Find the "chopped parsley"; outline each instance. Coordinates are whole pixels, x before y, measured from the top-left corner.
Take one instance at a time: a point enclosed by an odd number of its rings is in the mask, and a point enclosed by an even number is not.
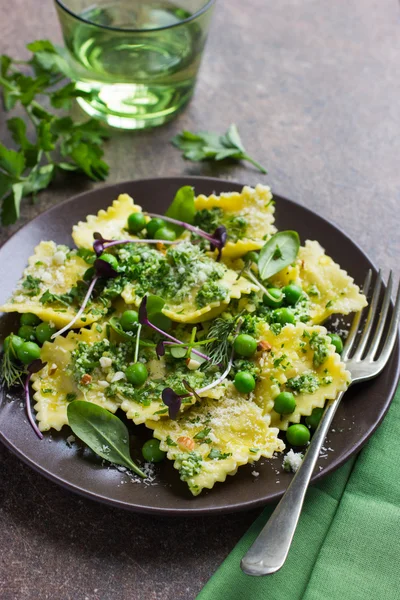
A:
[[[23,279],[22,286],[27,296],[31,297],[36,296],[40,293],[40,289],[41,281],[39,278],[34,277],[30,275],[27,275],[24,280]]]
[[[216,460],[223,460],[231,456],[233,454],[231,453],[224,453],[222,452],[218,449],[213,449],[209,452],[208,457],[208,458]]]
[[[196,296],[196,303],[199,308],[201,308],[213,302],[220,301],[224,300],[226,298],[228,291],[226,287],[214,281],[207,281],[199,290]]]
[[[314,331],[311,335],[309,340],[309,344],[310,348],[314,351],[313,363],[315,367],[321,366],[327,359],[329,355],[328,342],[329,344],[329,337],[321,335]]]
[[[246,236],[248,221],[243,215],[230,215],[226,213],[219,207],[214,207],[210,209],[203,209],[196,212],[194,224],[201,229],[209,233],[213,233],[218,226],[222,225],[226,227],[229,241],[236,242]]]
[[[212,441],[208,438],[207,437],[209,433],[210,433],[211,429],[210,427],[205,427],[204,429],[200,431],[195,435],[193,439],[199,441],[201,441],[201,443],[209,443]]]
[[[312,373],[305,373],[289,379],[288,379],[286,383],[286,387],[290,390],[295,393],[308,394],[312,394],[319,388],[320,384],[318,377]]]

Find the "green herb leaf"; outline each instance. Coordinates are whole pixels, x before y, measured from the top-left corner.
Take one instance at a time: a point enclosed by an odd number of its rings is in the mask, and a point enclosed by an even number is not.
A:
[[[223,453],[218,449],[213,449],[209,452],[208,457],[208,458],[216,460],[222,460],[227,458],[231,456],[233,454],[231,453]]]
[[[11,175],[15,177],[19,177],[22,173],[25,167],[25,160],[23,152],[17,152],[13,150],[8,150],[4,145],[0,143],[0,169],[2,169]]]
[[[196,211],[194,200],[194,189],[190,186],[182,186],[177,192],[172,203],[167,210],[165,214],[169,217],[193,225]],[[184,227],[169,223],[168,227],[174,230],[178,237],[184,230]]]
[[[272,236],[266,243],[260,251],[258,263],[259,276],[261,280],[266,280],[277,273],[290,264],[296,259],[300,245],[300,241],[297,232],[293,231],[281,231]]]
[[[22,197],[23,191],[23,183],[12,184],[12,190],[10,194],[4,198],[2,208],[1,217],[3,225],[9,225],[15,222],[19,218],[20,214],[20,205]]]
[[[108,173],[108,166],[103,159],[102,143],[110,134],[93,118],[83,123],[76,123],[69,117],[61,117],[47,110],[48,103],[53,107],[59,109],[68,109],[73,99],[79,97],[90,99],[93,94],[76,88],[75,83],[65,78],[74,79],[74,74],[68,62],[66,50],[55,46],[48,40],[37,40],[26,46],[33,54],[29,61],[17,61],[6,55],[0,56],[0,81],[5,109],[10,110],[18,103],[24,108],[34,130],[32,140],[27,137],[27,128],[25,120],[19,117],[14,117],[8,120],[7,125],[14,141],[20,147],[16,150],[8,149],[0,143],[0,200],[3,199],[1,214],[3,225],[13,224],[19,218],[21,201],[25,196],[34,195],[49,185],[58,169],[66,171],[80,170],[96,181],[104,179]],[[45,96],[46,110],[40,103],[40,95]],[[59,161],[60,153],[65,160]]]
[[[236,124],[231,124],[226,133],[222,135],[210,132],[203,132],[193,133],[189,131],[184,131],[172,138],[171,143],[182,151],[184,158],[193,161],[212,160],[219,161],[227,159],[242,160],[248,161],[264,174],[268,173],[265,168],[247,154],[238,132]]]
[[[12,187],[13,181],[12,177],[0,171],[0,200],[8,193],[9,193]]]
[[[127,467],[143,478],[147,477],[144,472],[132,461],[129,448],[129,435],[128,430],[124,423],[117,417],[105,409],[90,402],[74,400],[67,406],[67,413],[69,424],[74,434],[78,437],[93,450],[96,454],[109,462]]]

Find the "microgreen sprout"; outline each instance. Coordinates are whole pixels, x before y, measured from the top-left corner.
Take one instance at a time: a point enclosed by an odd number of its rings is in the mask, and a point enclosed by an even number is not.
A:
[[[39,439],[43,439],[43,435],[40,431],[34,419],[32,412],[30,393],[29,385],[32,374],[37,372],[41,370],[45,365],[40,359],[38,359],[31,362],[27,367],[27,376],[25,382],[24,387],[26,402],[25,406],[27,415],[29,422]]]
[[[232,349],[228,364],[224,372],[215,380],[206,386],[196,390],[190,386],[190,384],[185,380],[181,381],[189,393],[186,395],[179,395],[170,388],[164,388],[162,395],[163,402],[169,407],[169,415],[171,419],[176,419],[183,397],[194,396],[197,400],[201,400],[200,395],[201,394],[215,387],[224,381],[228,375],[232,367],[234,355],[234,347],[232,342]],[[233,343],[239,333],[243,321],[239,318],[236,326]]]
[[[96,259],[93,265],[95,270],[95,274],[90,283],[86,294],[80,308],[72,320],[60,330],[55,333],[51,336],[52,340],[71,328],[83,313],[89,301],[95,286],[99,278],[108,279],[117,277],[119,274],[110,264],[100,258]]]
[[[174,420],[175,420],[177,416],[182,403],[182,399],[190,396],[190,393],[182,395],[179,395],[175,392],[169,387],[163,389],[162,394],[162,399],[164,403],[169,409],[169,417]]]
[[[218,250],[218,255],[217,260],[221,259],[222,252],[227,240],[227,232],[226,227],[222,225],[216,228],[216,229],[212,235],[191,224],[181,221],[165,216],[154,213],[148,213],[149,216],[153,218],[159,218],[171,223],[182,227],[209,241],[210,245],[212,251],[216,249]]]
[[[188,344],[183,342],[164,331],[149,321],[147,313],[147,296],[144,296],[139,307],[139,323],[142,325],[146,325],[148,326],[161,335],[165,337],[170,340],[176,344],[184,346],[188,346]],[[210,360],[210,357],[197,350],[193,349],[193,353],[198,355],[206,360]],[[160,354],[161,357],[163,354]]]
[[[177,244],[183,240],[177,240],[173,241],[142,238],[133,239],[115,240],[110,240],[103,238],[99,232],[95,232],[93,236],[95,240],[93,243],[93,248],[97,256],[100,257],[103,252],[109,248],[115,246],[126,244],[144,243],[149,244],[162,244],[166,245]]]
[[[244,275],[254,283],[268,298],[274,302],[275,302],[280,299],[275,297],[271,295],[269,291],[255,276],[249,268],[245,269],[244,270]],[[281,298],[283,298],[283,293],[281,293]]]
[[[99,278],[99,275],[95,275],[92,280],[88,288],[87,292],[79,310],[71,321],[61,329],[52,335],[50,339],[54,339],[62,334],[66,331],[70,329],[81,316],[83,313],[90,298],[96,283]],[[100,261],[106,264],[105,261]]]

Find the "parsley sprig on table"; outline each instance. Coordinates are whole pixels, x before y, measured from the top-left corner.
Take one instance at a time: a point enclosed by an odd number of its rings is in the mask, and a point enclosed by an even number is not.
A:
[[[18,150],[9,149],[0,143],[0,201],[2,200],[1,220],[4,225],[12,224],[19,218],[21,201],[24,197],[34,196],[49,185],[58,171],[81,171],[93,180],[104,180],[108,174],[109,166],[102,160],[103,152],[101,147],[103,140],[110,135],[93,118],[81,123],[75,122],[68,116],[60,116],[59,112],[54,113],[51,109],[69,109],[73,99],[79,97],[90,99],[91,93],[76,89],[75,84],[71,81],[72,73],[64,54],[64,50],[56,47],[48,40],[39,40],[26,45],[33,55],[29,61],[15,60],[5,55],[0,56],[0,84],[2,88],[4,108],[8,111],[19,105],[23,107],[35,135],[27,134],[27,121],[17,116],[10,118],[6,123]]]
[[[225,159],[244,160],[249,162],[255,166],[261,173],[266,174],[267,172],[265,168],[247,154],[242,142],[235,124],[231,124],[226,133],[222,135],[209,132],[203,132],[193,133],[189,131],[184,131],[171,139],[171,143],[182,151],[184,158],[196,162],[196,161],[211,160],[220,161]]]

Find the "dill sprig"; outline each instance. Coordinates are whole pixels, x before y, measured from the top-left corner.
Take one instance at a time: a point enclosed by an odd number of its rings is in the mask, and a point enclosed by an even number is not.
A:
[[[215,338],[217,339],[207,346],[208,355],[213,365],[228,364],[230,357],[232,348],[233,338],[238,319],[241,315],[238,315],[231,319],[217,318],[210,327],[208,333],[208,338]]]
[[[15,385],[23,385],[22,376],[26,373],[24,365],[18,365],[13,361],[13,357],[15,357],[12,344],[12,335],[11,333],[8,345],[4,349],[3,357],[2,357],[0,365],[0,372],[1,384],[9,388]]]

